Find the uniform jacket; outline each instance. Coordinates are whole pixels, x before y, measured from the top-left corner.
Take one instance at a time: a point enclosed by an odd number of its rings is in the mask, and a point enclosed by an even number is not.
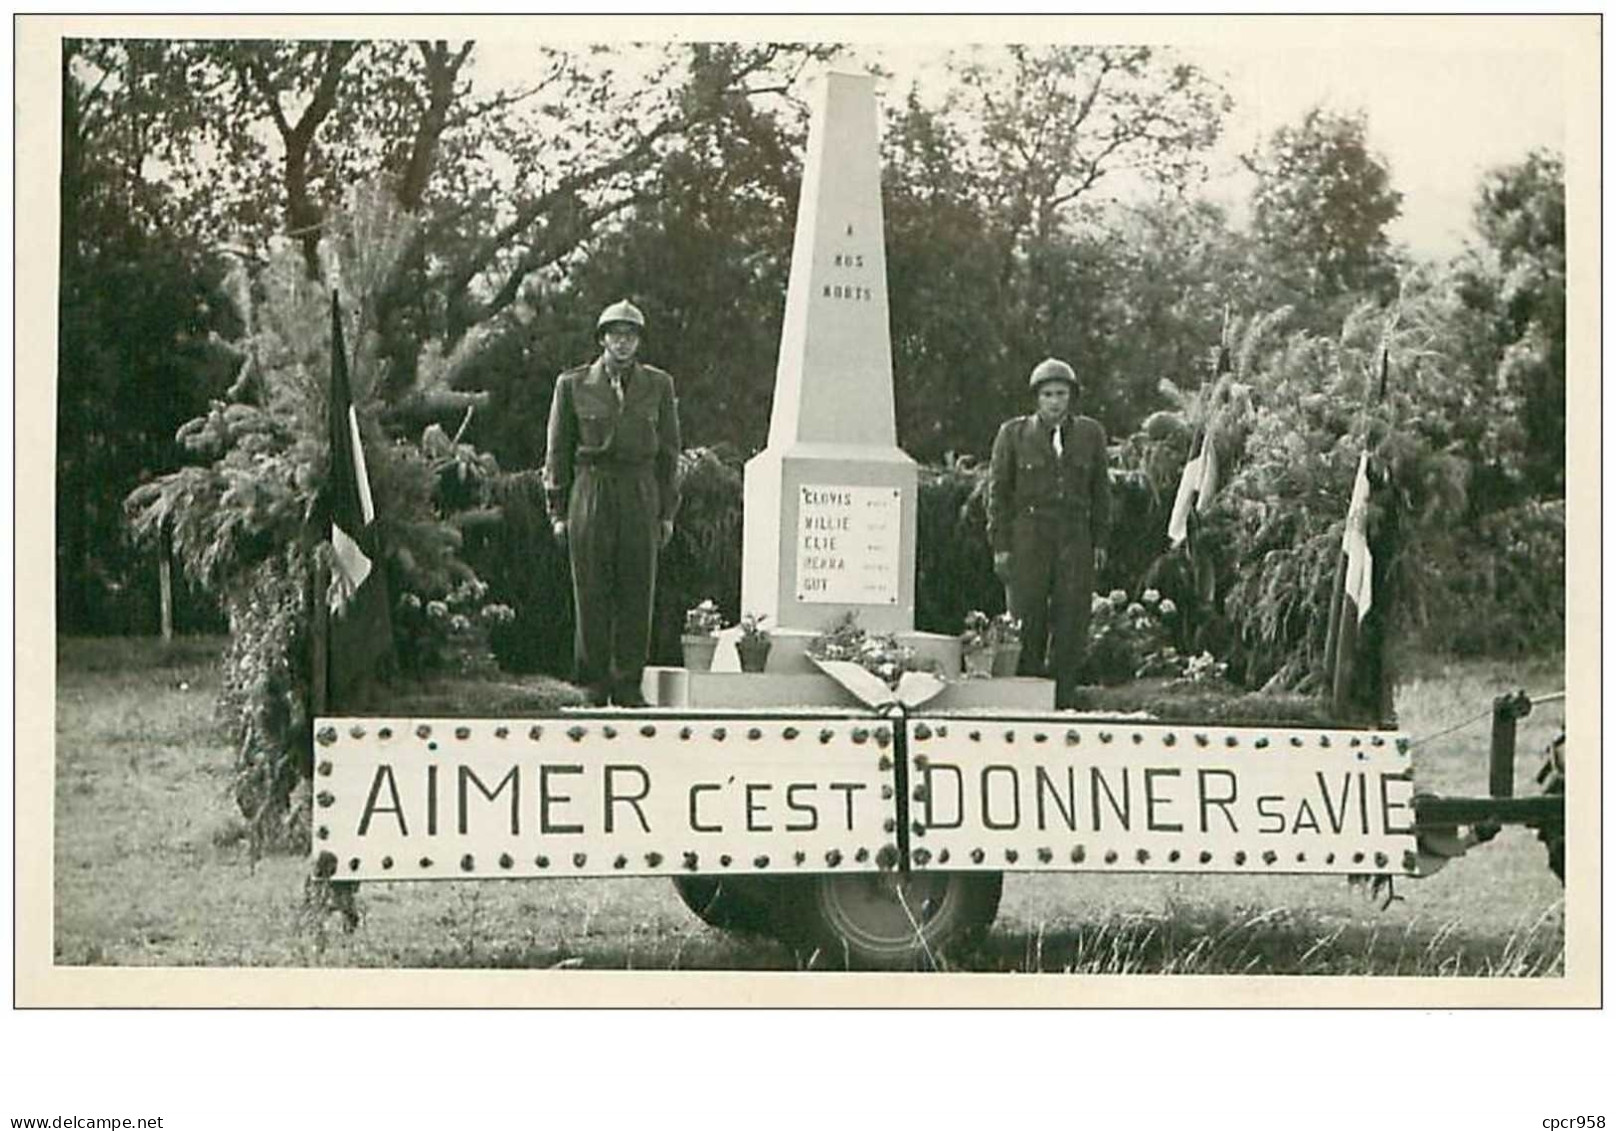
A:
[[[1098,422],[1086,416],[1069,415],[1064,423],[1062,456],[1057,460],[1052,444],[1052,431],[1033,414],[1010,419],[1001,426],[993,445],[988,500],[988,535],[994,552],[1010,550],[1012,544],[1011,529],[1017,517],[1032,516],[1052,520],[1087,521],[1094,546],[1104,546],[1109,532],[1110,502],[1105,433]]]
[[[660,519],[671,522],[678,507],[677,470],[681,439],[673,379],[666,371],[635,361],[624,379],[624,399],[620,405],[601,357],[591,364],[564,371],[557,379],[550,409],[544,477],[547,508],[552,519],[565,517],[568,497],[579,465],[653,469],[657,481]]]

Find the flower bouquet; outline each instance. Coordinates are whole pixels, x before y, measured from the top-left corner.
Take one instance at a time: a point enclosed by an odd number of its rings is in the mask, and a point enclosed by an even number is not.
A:
[[[1200,682],[1221,678],[1227,667],[1204,652],[1199,658],[1182,655],[1170,644],[1178,610],[1171,598],[1163,598],[1156,589],[1146,588],[1135,601],[1121,588],[1107,595],[1094,594],[1088,656],[1089,667],[1098,683],[1120,684],[1136,678],[1163,677]]]
[[[847,613],[828,630],[813,639],[807,646],[808,657],[823,662],[851,662],[880,679],[890,688],[896,688],[905,672],[935,672],[936,664],[918,660],[914,649],[899,642],[893,634],[868,632],[859,626],[854,613]]]

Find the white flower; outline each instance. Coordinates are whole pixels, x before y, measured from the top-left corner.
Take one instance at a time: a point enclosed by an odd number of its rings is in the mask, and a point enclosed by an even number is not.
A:
[[[1129,616],[1136,617],[1142,616],[1145,612],[1144,606],[1137,602],[1133,602],[1128,605],[1126,611]]]
[[[1125,590],[1119,588],[1111,591],[1109,595],[1109,600],[1111,604],[1117,607],[1122,607],[1128,603],[1128,597]]]
[[[1176,606],[1170,598],[1162,600],[1160,607],[1161,614],[1165,616],[1176,614]]]
[[[440,619],[448,616],[448,608],[445,602],[441,600],[433,600],[427,603],[426,610],[429,616],[435,618]]]
[[[1147,604],[1154,604],[1159,601],[1161,596],[1158,590],[1154,588],[1147,588],[1141,595],[1141,600]]]

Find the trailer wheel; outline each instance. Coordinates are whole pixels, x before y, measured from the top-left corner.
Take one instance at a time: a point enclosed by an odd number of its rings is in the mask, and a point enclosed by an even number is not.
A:
[[[934,969],[943,953],[985,931],[997,915],[1004,880],[1001,873],[927,872],[824,875],[805,881],[810,888],[794,901],[799,909],[795,922],[799,940],[819,950],[833,966],[855,969]]]
[[[700,876],[676,876],[672,882],[680,899],[691,912],[708,925],[722,930],[766,934],[777,933],[780,904],[777,881],[755,877]]]

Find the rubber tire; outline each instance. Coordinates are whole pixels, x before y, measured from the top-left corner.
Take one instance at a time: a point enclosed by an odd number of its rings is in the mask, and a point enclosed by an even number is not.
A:
[[[676,893],[688,909],[707,925],[726,931],[772,935],[779,934],[780,905],[778,880],[755,877],[732,877],[709,875],[675,876],[673,883]]]
[[[990,927],[998,912],[1003,885],[1002,872],[911,872],[905,880],[895,873],[828,873],[792,882],[786,904],[792,914],[788,920],[794,941],[810,953],[815,965],[833,969],[933,970],[942,956],[969,943]],[[908,913],[894,896],[898,882],[907,884]],[[910,923],[910,914],[920,921],[919,937]]]

